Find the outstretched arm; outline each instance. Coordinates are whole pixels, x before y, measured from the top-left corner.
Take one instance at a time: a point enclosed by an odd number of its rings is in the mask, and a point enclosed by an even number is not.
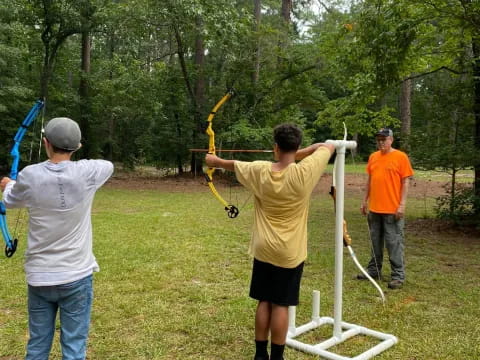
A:
[[[214,168],[222,168],[226,170],[232,171],[236,171],[235,170],[234,166],[235,160],[226,160],[219,157],[215,155],[210,154],[206,154],[205,161],[208,166]]]
[[[330,144],[322,143],[316,143],[307,147],[297,150],[295,157],[295,160],[298,161],[310,155],[314,152],[320,147],[325,147],[329,149],[331,155],[335,150],[335,149],[334,145]]]

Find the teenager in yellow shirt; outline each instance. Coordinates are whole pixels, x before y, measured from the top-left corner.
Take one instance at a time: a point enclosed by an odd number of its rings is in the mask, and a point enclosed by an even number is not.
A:
[[[254,215],[253,232],[248,252],[254,257],[250,292],[250,296],[258,301],[255,320],[255,337],[256,347],[255,360],[282,360],[288,327],[288,306],[298,305],[300,282],[307,253],[307,222],[311,192],[321,177],[334,150],[334,145],[318,143],[299,150],[302,139],[302,132],[297,126],[290,124],[281,124],[274,129],[274,152],[276,162],[264,161],[247,162],[232,160],[226,160],[210,154],[206,156],[207,166],[234,171],[239,182],[254,194]],[[269,359],[267,349],[269,332],[271,336],[271,356]]]

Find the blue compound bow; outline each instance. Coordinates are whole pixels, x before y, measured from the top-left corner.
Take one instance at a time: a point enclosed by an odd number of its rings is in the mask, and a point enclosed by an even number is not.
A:
[[[37,116],[39,112],[44,106],[44,101],[38,100],[31,109],[19,128],[14,138],[14,143],[10,152],[13,160],[12,161],[11,169],[9,177],[13,180],[17,180],[18,168],[20,161],[20,145],[27,130]],[[13,239],[8,229],[6,217],[6,208],[2,200],[0,203],[0,228],[6,245],[5,248],[5,255],[10,258],[15,252],[17,247],[18,239]]]

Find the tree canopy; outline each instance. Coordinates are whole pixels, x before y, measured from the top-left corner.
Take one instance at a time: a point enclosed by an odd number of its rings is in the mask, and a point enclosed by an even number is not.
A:
[[[80,123],[84,137],[81,157],[105,157],[131,168],[141,163],[182,171],[195,170],[196,158],[188,149],[206,147],[205,120],[214,104],[231,88],[237,94],[221,111],[214,124],[219,148],[244,149],[271,149],[271,128],[280,122],[293,122],[305,129],[305,144],[343,135],[344,122],[349,132],[359,143],[359,154],[364,160],[374,148],[370,136],[381,126],[394,127],[398,145],[409,151],[415,167],[435,169],[475,169],[473,186],[476,196],[480,195],[480,3],[469,0],[367,0],[361,1],[273,0],[183,0],[179,1],[127,0],[60,0],[52,1],[23,0],[0,3],[0,113],[2,117],[0,164],[6,170],[9,164],[8,151],[15,130],[37,98],[45,99],[44,121],[56,116],[69,116]]]

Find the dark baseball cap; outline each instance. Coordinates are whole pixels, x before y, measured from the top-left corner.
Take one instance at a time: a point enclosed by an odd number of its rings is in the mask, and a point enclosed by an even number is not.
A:
[[[382,128],[374,135],[377,136],[383,136],[387,137],[389,136],[393,137],[393,131],[389,128]]]
[[[63,150],[72,151],[78,150],[80,146],[81,135],[81,131],[78,124],[73,120],[69,118],[63,117],[58,117],[50,120],[45,127],[44,132],[45,136],[50,143],[56,147]]]

